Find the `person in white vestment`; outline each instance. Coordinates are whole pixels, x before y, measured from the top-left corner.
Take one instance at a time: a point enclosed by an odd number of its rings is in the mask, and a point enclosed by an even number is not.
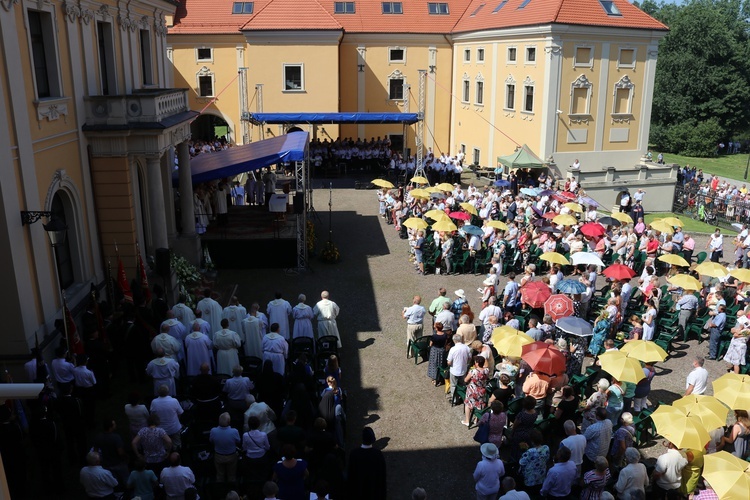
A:
[[[276,419],[276,413],[265,403],[256,401],[252,395],[248,395],[246,400],[249,407],[244,414],[244,432],[249,432],[248,419],[252,416],[259,418],[260,424],[258,430],[267,434],[276,430],[274,422]]]
[[[193,323],[193,325],[197,323],[200,327],[200,331],[205,334],[212,340],[213,334],[211,330],[211,325],[206,321],[202,318],[202,313],[198,308],[195,312],[196,318]],[[191,326],[191,332],[192,330],[192,324]]]
[[[223,312],[219,303],[211,298],[211,289],[205,289],[203,293],[204,297],[198,304],[197,307],[202,313],[202,319],[208,322],[211,326],[209,337],[213,339],[212,334],[221,329],[221,321]]]
[[[179,364],[173,359],[165,354],[164,350],[160,348],[156,351],[157,357],[148,363],[146,370],[146,374],[153,378],[154,388],[154,395],[159,397],[159,386],[166,385],[169,389],[169,395],[173,397],[176,396],[176,386],[175,379],[179,377]]]
[[[231,376],[233,367],[239,365],[239,361],[238,350],[241,346],[241,339],[237,333],[228,329],[229,323],[227,319],[221,319],[221,325],[222,329],[214,333],[213,343],[217,353],[216,373]]]
[[[260,311],[260,306],[257,302],[252,304],[249,312],[247,316],[253,316],[258,318],[261,322],[260,327],[261,335],[265,335],[268,331],[269,323],[268,317],[264,313]]]
[[[262,323],[259,317],[249,314],[242,322],[242,335],[244,343],[244,350],[245,356],[252,356],[262,358],[263,354],[262,349]]]
[[[198,235],[202,234],[206,232],[209,221],[203,202],[201,199],[201,193],[198,189],[194,193],[194,197],[193,201],[195,218],[195,230]]]
[[[288,356],[288,343],[279,333],[279,325],[273,322],[270,327],[271,331],[263,337],[262,343],[263,355],[263,361],[270,360],[273,364],[273,370],[283,376],[285,373],[285,361]]]
[[[167,310],[167,319],[162,322],[161,326],[167,325],[170,328],[167,332],[181,343],[183,343],[185,336],[191,331],[183,325],[182,322],[175,318],[174,314],[171,310]]]
[[[229,329],[236,332],[241,332],[241,321],[247,316],[247,312],[246,308],[239,304],[237,297],[233,296],[230,301],[230,305],[223,309],[222,319],[229,319]]]
[[[336,319],[339,314],[340,310],[337,304],[329,299],[329,292],[323,291],[321,294],[321,299],[315,306],[313,311],[318,323],[318,338],[332,335],[338,338],[337,344],[338,348],[342,347],[340,335],[337,326]]]
[[[171,358],[179,362],[183,357],[182,343],[176,339],[176,338],[169,334],[170,327],[166,324],[161,324],[161,333],[154,337],[151,343],[151,349],[155,355],[160,348],[164,352],[166,356]]]
[[[195,315],[191,308],[185,304],[186,298],[184,294],[180,294],[178,299],[178,303],[173,306],[172,311],[174,313],[174,317],[182,323],[187,333],[191,331],[193,321],[195,320]]]
[[[199,374],[201,365],[206,362],[211,368],[212,374],[215,366],[213,355],[213,345],[208,336],[201,332],[201,328],[199,323],[195,322],[193,325],[193,330],[184,340],[186,355],[186,370],[187,376],[195,376]]]
[[[276,292],[275,296],[276,298],[267,305],[267,310],[268,319],[271,324],[276,323],[279,325],[279,329],[278,333],[288,341],[290,337],[289,317],[292,312],[292,308],[289,302],[283,299],[281,292]]]
[[[312,308],[305,304],[306,300],[306,296],[304,294],[300,294],[298,298],[298,304],[292,309],[292,316],[294,319],[293,333],[292,338],[307,337],[314,339],[312,320],[314,316]]]

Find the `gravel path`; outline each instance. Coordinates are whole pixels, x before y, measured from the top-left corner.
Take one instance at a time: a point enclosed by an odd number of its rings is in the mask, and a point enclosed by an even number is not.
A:
[[[417,366],[405,357],[405,322],[401,317],[402,308],[411,304],[413,294],[421,294],[427,306],[442,285],[451,293],[463,287],[476,314],[480,307],[478,287],[484,277],[469,275],[447,276],[419,276],[408,261],[406,241],[399,239],[395,230],[377,215],[378,206],[375,191],[350,189],[354,181],[334,181],[342,187],[333,190],[333,235],[343,259],[336,265],[324,264],[311,257],[311,271],[298,275],[287,274],[279,270],[220,271],[221,284],[238,283],[240,301],[247,306],[257,299],[264,308],[277,289],[294,305],[298,293],[306,293],[310,306],[317,301],[321,290],[327,290],[343,310],[338,320],[343,342],[342,356],[343,385],[349,392],[347,439],[349,447],[358,446],[361,428],[366,425],[373,427],[388,464],[389,499],[409,498],[413,488],[423,486],[432,498],[474,498],[472,472],[480,456],[477,444],[472,441],[473,431],[460,424],[463,407],[451,408],[444,396],[444,387],[434,388],[426,376],[427,362]],[[675,355],[658,366],[650,401],[670,402],[681,397],[693,355],[707,353],[707,345],[692,341],[685,344],[678,343]],[[317,249],[322,248],[328,230],[327,191],[315,190],[315,204],[322,221],[316,224]],[[724,373],[725,363],[706,361],[712,380]],[[661,444],[654,443],[641,451],[652,458],[662,452]],[[705,246],[705,240],[701,237],[697,246]]]

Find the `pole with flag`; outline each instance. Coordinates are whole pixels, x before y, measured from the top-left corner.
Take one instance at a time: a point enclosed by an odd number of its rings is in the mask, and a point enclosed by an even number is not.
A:
[[[137,267],[143,295],[145,300],[147,304],[151,302],[151,294],[147,276],[144,263],[141,254],[138,242],[136,240],[137,260]]]
[[[107,274],[106,287],[107,299],[110,303],[111,311],[114,312],[117,308],[115,302],[114,285],[113,287],[112,270],[111,262],[109,259],[107,262]]]
[[[115,247],[118,264],[117,281],[120,288],[123,294],[124,298],[127,302],[133,303],[133,297],[124,268],[124,265],[121,258],[120,259],[119,251],[116,241],[115,243]]]
[[[63,320],[64,330],[68,352],[75,355],[84,353],[84,347],[77,332],[77,329],[71,313],[67,306],[64,291],[62,295],[63,305]]]

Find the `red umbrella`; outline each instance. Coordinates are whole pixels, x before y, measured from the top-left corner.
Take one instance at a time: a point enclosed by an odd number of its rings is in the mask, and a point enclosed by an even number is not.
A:
[[[567,199],[567,201],[574,200],[578,197],[574,194],[574,193],[566,191],[564,191],[560,193],[560,196]]]
[[[544,304],[545,313],[551,316],[555,321],[561,318],[570,316],[574,314],[574,306],[571,298],[562,294],[556,294],[550,296],[548,300]]]
[[[586,236],[591,237],[596,237],[601,236],[605,234],[606,230],[602,225],[595,222],[590,222],[582,225],[580,228],[580,232]]]
[[[620,264],[613,264],[606,268],[602,273],[605,276],[610,278],[614,280],[618,280],[630,279],[635,276],[635,271],[631,268],[627,266]]]
[[[550,375],[559,374],[565,372],[566,368],[566,360],[565,356],[556,346],[542,342],[536,342],[522,346],[522,359],[530,366],[532,370]]]
[[[571,200],[565,197],[560,194],[556,193],[557,194],[552,195],[552,198],[561,203],[565,203]]]
[[[465,212],[457,211],[459,212],[451,212],[449,213],[449,217],[454,219],[468,221],[471,219],[471,215],[469,213]]]
[[[551,211],[543,214],[543,218],[548,219],[552,219],[558,215],[556,212]]]
[[[534,308],[539,308],[543,307],[546,300],[550,297],[551,293],[550,289],[544,282],[539,281],[537,282],[531,282],[526,284],[521,290],[522,302]]]

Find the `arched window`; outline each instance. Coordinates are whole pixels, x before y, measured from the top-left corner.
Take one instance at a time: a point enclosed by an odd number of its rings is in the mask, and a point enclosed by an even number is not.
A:
[[[61,288],[65,289],[72,285],[75,281],[75,276],[70,243],[72,237],[75,237],[76,230],[73,217],[70,211],[70,201],[63,192],[57,191],[53,197],[51,205],[51,210],[53,217],[63,222],[68,228],[67,234],[63,242],[56,247],[55,253],[58,277]]]

